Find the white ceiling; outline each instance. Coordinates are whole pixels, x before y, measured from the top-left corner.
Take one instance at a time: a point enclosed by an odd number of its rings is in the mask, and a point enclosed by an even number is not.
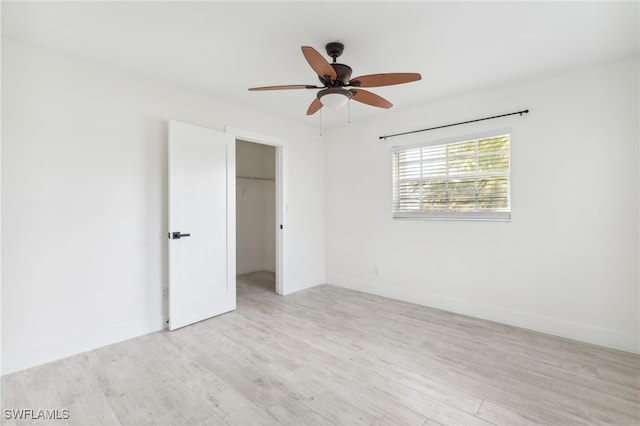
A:
[[[391,101],[397,109],[466,91],[527,79],[538,75],[639,54],[639,2],[328,2],[2,2],[2,32],[4,36],[40,45],[126,71],[198,91],[224,101],[246,106],[317,126],[318,116],[308,117],[304,113],[316,94],[315,90],[267,92],[247,92],[248,87],[287,84],[317,84],[317,78],[301,54],[300,45],[310,45],[324,55],[324,45],[331,41],[342,41],[347,48],[339,61],[353,67],[353,76],[387,72],[420,72],[422,81],[402,85],[369,89]],[[354,102],[351,107],[351,121],[373,116],[383,117],[387,111]],[[325,126],[342,125],[346,119],[346,111],[325,111],[323,118]]]

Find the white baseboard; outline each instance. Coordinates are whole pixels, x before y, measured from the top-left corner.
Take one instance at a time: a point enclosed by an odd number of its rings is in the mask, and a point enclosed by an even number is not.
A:
[[[164,315],[159,315],[82,334],[61,339],[41,345],[35,345],[14,351],[6,351],[2,358],[2,374],[4,375],[81,353],[164,329],[166,325],[166,319]]]
[[[640,353],[640,339],[638,335],[613,330],[590,325],[521,311],[511,310],[497,306],[474,302],[474,301],[427,293],[412,289],[392,287],[382,283],[368,282],[341,276],[330,279],[329,284],[390,298],[484,319],[588,343],[634,353]]]

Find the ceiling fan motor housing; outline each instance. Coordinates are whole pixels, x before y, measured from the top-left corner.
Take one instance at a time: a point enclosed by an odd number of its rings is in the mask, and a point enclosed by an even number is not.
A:
[[[351,77],[352,69],[347,65],[336,63],[336,58],[340,57],[344,50],[344,44],[337,42],[331,42],[325,46],[327,54],[333,59],[333,63],[329,63],[337,74],[337,78],[332,82],[325,80],[319,76],[320,81],[327,87],[341,87],[348,84]]]
[[[347,65],[342,64],[338,63],[330,63],[331,67],[336,71],[337,77],[332,85],[330,81],[328,87],[340,87],[348,84],[351,77],[352,72],[352,68]],[[319,79],[322,84],[328,83],[323,78],[319,76]]]

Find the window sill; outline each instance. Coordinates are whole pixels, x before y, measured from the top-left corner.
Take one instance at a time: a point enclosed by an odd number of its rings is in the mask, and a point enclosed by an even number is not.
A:
[[[465,213],[453,212],[449,213],[443,212],[435,213],[415,212],[417,213],[401,212],[393,213],[392,219],[397,219],[441,220],[476,221],[486,221],[511,222],[511,212],[471,212]]]

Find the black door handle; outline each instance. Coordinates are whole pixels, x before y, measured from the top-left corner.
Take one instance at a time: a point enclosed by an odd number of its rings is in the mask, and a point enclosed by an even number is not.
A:
[[[183,237],[189,237],[190,235],[189,233],[183,234],[180,233],[180,231],[177,231],[170,234],[170,236],[171,239],[179,239]]]

